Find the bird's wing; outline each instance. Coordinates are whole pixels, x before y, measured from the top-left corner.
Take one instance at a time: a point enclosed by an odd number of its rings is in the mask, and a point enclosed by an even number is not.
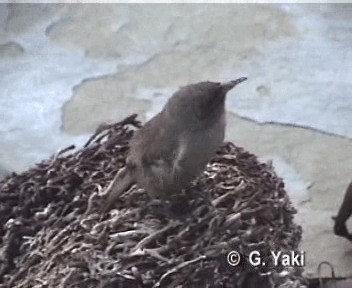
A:
[[[153,165],[157,161],[161,160],[172,165],[178,153],[179,145],[179,134],[180,134],[178,126],[165,117],[162,113],[160,113],[146,123],[141,129],[137,131],[131,142],[131,154],[135,159],[147,164]]]

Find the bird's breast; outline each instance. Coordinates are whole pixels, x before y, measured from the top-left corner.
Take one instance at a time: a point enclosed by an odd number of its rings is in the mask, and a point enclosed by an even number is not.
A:
[[[211,126],[205,129],[199,130],[189,134],[190,138],[185,140],[186,150],[183,164],[185,169],[184,170],[191,174],[190,177],[196,177],[203,170],[206,165],[215,154],[217,150],[221,145],[224,140],[225,132],[225,123],[224,118],[221,118]]]

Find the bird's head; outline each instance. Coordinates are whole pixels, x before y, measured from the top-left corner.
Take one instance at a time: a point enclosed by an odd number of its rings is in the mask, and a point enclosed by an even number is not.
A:
[[[226,94],[238,84],[246,80],[246,76],[238,79],[227,82],[202,82],[185,86],[179,89],[167,103],[167,109],[174,112],[173,114],[177,114],[182,115],[187,114],[191,117],[193,114],[197,119],[202,120],[210,119],[218,114],[223,112]]]

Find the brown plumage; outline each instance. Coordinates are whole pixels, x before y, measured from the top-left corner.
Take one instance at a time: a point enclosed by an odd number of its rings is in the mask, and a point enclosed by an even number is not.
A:
[[[135,184],[147,191],[150,196],[167,200],[173,195],[177,194],[202,172],[208,162],[222,143],[225,135],[225,103],[226,93],[238,84],[247,79],[243,77],[236,80],[224,83],[212,82],[202,82],[182,87],[169,99],[162,111],[155,116],[136,132],[130,143],[130,150],[126,162],[126,166],[119,171],[107,189],[107,197],[102,206],[102,213],[107,212],[122,193]]]

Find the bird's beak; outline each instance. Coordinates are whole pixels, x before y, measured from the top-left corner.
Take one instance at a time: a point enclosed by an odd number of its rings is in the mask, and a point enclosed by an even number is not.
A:
[[[248,77],[240,77],[242,78],[238,78],[238,79],[226,82],[220,84],[224,91],[227,92],[229,91],[237,85],[242,82],[248,79],[246,78]]]

